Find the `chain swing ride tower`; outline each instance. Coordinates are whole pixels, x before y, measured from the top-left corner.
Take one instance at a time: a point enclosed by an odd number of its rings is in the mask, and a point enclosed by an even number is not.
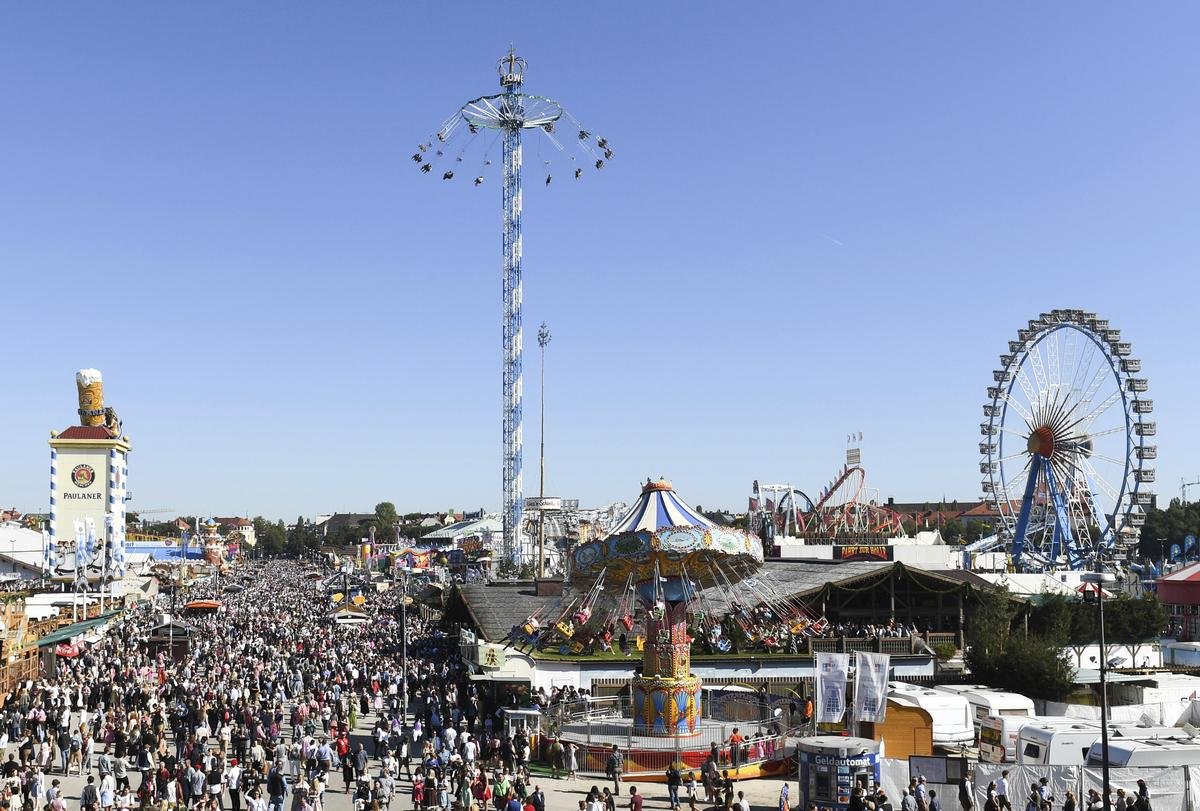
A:
[[[574,180],[581,180],[587,167],[601,170],[614,155],[606,139],[595,137],[555,100],[522,92],[526,61],[511,50],[496,63],[502,92],[470,100],[444,122],[433,138],[419,145],[412,157],[422,173],[433,175],[439,169],[443,181],[450,181],[475,159],[479,161],[472,183],[476,187],[484,185],[496,141],[500,140],[502,172],[502,513],[503,530],[502,559],[512,566],[531,563],[536,553],[532,539],[520,538],[523,506],[522,447],[523,443],[522,312],[523,295],[522,282],[523,135],[541,133],[549,143],[543,158],[540,139],[537,143],[537,155],[545,172],[544,186],[549,189],[554,177],[554,160],[568,159]],[[576,129],[562,138],[556,137],[556,126],[565,118]],[[483,145],[482,157],[468,155],[476,142]]]

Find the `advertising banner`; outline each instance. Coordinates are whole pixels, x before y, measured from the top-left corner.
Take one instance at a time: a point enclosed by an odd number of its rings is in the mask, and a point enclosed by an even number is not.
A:
[[[885,653],[860,652],[856,652],[857,659],[856,666],[854,707],[854,718],[859,721],[879,723],[885,721],[886,711],[887,683],[890,664],[890,655]]]
[[[863,544],[859,545],[834,545],[833,550],[833,556],[834,560],[853,561],[873,560],[878,561],[890,561],[894,559],[894,547],[884,544]]]
[[[828,653],[818,652],[815,657],[816,673],[816,723],[837,723],[841,721],[846,709],[846,689],[849,664],[849,654],[841,653]]]

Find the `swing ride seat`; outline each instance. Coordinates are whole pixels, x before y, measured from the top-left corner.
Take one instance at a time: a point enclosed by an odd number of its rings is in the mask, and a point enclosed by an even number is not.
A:
[[[555,625],[555,628],[559,633],[568,638],[572,638],[574,635],[574,628],[570,623],[564,622],[560,622]]]

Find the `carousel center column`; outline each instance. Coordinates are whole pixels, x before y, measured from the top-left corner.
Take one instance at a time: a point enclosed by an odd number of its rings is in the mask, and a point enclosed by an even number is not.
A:
[[[687,631],[687,601],[661,601],[648,607],[642,673],[632,678],[634,734],[659,735],[695,735],[701,679],[690,672],[690,653],[691,639]]]

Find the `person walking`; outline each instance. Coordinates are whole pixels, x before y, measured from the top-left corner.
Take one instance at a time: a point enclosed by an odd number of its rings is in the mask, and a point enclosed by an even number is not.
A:
[[[100,799],[94,776],[88,775],[86,784],[83,788],[80,798],[80,807],[81,811],[98,811],[99,801]]]
[[[225,785],[229,793],[231,811],[241,811],[241,795],[243,770],[236,758],[231,760],[229,768],[226,769],[224,775]]]
[[[281,761],[276,761],[269,771],[267,778],[267,792],[269,798],[270,811],[282,811],[286,792],[286,782],[283,772],[283,765]]]
[[[617,744],[612,744],[611,750],[606,763],[606,776],[610,778],[613,782],[613,794],[619,794],[620,790],[621,775],[623,770],[623,759],[618,749]]]
[[[735,771],[739,769],[743,759],[742,747],[745,739],[741,734],[738,727],[734,727],[728,740],[730,755],[730,763]],[[925,811],[925,809],[920,810]]]
[[[959,783],[958,792],[958,800],[962,811],[971,811],[973,807],[973,789],[969,777],[964,775]],[[997,792],[997,804],[1000,804],[999,794]],[[1009,805],[1005,811],[1013,811]],[[1007,798],[1003,801],[1007,804]],[[1002,775],[1006,774],[1005,771]]]
[[[568,780],[577,781],[577,746],[572,742],[567,742],[565,746],[565,766]]]
[[[667,768],[665,775],[669,801],[671,810],[676,811],[680,808],[679,792],[682,784],[682,774],[676,761],[672,761]]]

